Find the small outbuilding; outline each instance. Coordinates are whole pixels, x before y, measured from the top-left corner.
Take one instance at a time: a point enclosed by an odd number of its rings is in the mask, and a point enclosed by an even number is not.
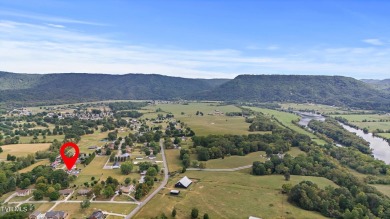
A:
[[[172,195],[179,195],[180,193],[180,191],[178,190],[171,190],[170,193]]]
[[[183,178],[178,181],[175,185],[175,187],[180,188],[188,188],[192,182],[187,176],[184,176]]]

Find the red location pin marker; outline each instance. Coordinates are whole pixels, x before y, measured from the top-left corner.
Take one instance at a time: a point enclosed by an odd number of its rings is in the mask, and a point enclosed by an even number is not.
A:
[[[60,154],[68,170],[71,170],[72,166],[73,167],[77,160],[79,155],[79,149],[77,145],[75,143],[71,142],[67,142],[63,144],[60,149]],[[68,147],[73,147],[75,151],[75,155],[74,153],[73,157],[67,157],[65,154],[65,149]]]

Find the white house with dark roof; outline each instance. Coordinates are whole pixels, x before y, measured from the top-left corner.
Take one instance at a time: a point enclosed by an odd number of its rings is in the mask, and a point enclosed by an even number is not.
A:
[[[175,187],[184,188],[188,188],[192,182],[187,176],[184,176],[183,178],[178,181],[175,185]]]

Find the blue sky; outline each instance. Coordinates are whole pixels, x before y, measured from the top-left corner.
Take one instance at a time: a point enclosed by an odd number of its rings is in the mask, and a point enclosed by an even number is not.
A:
[[[206,1],[202,0],[192,1],[183,0],[171,1],[128,1],[70,0],[66,1],[42,0],[38,1],[0,0],[0,69],[6,71],[29,73],[83,72],[119,74],[132,73],[155,73],[174,76],[201,78],[232,78],[240,74],[292,74],[341,75],[359,78],[390,78],[390,28],[389,21],[390,1],[342,1],[321,0],[311,1],[232,1],[222,0]]]

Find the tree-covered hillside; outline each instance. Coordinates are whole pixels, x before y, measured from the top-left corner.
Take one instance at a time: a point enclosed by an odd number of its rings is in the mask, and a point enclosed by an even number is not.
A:
[[[35,104],[50,104],[115,99],[149,99],[172,100],[178,99],[201,100],[237,101],[254,102],[308,102],[332,105],[347,106],[359,108],[390,110],[390,95],[382,91],[375,89],[363,82],[352,78],[337,76],[314,76],[292,75],[241,75],[232,80],[224,79],[192,79],[151,74],[132,74],[120,75],[72,73],[60,74],[19,74],[0,72],[0,102],[16,105],[20,103],[25,106]]]
[[[204,92],[199,94],[198,98],[213,100],[229,100],[268,102],[276,101],[281,102],[310,102],[331,105],[341,105],[371,109],[376,109],[380,108],[385,109],[390,106],[390,96],[372,88],[363,82],[352,78],[339,76],[318,76],[296,75],[239,75],[234,79],[225,83],[211,91]]]
[[[22,74],[0,73],[1,80],[0,85],[3,89],[1,90],[0,101],[4,102],[15,101],[23,102],[26,104],[34,102],[66,102],[94,100],[119,99],[170,99],[181,98],[185,96],[201,90],[208,90],[212,88],[212,85],[200,79],[190,79],[150,74],[141,74],[111,75],[103,74],[78,74],[74,73],[64,74],[54,74],[36,75]]]

